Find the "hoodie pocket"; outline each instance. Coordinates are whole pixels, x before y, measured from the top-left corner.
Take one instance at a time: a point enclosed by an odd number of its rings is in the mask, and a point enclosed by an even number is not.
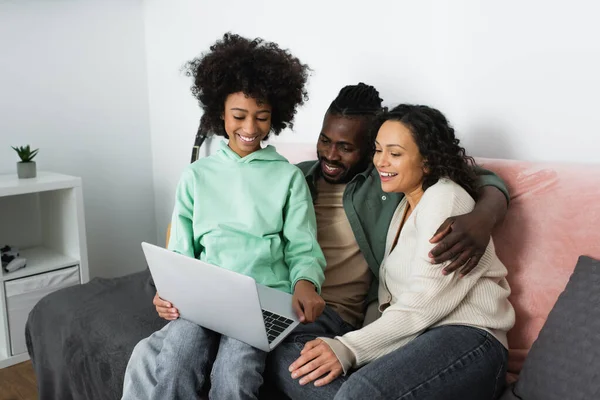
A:
[[[289,287],[289,272],[283,260],[283,243],[277,234],[264,237],[226,233],[222,232],[218,235],[207,235],[203,238],[204,248],[204,261],[254,278],[259,283],[271,287],[280,287],[287,284]]]

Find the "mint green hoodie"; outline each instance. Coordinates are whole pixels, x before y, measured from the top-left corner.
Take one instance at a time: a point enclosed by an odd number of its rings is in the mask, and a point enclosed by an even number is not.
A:
[[[324,278],[325,259],[317,241],[315,214],[311,195],[303,174],[296,166],[292,165],[270,145],[241,159],[223,140],[215,154],[190,164],[183,173],[177,188],[169,245],[171,250],[254,278],[258,283],[290,293],[298,280],[307,280],[313,283],[319,292]]]

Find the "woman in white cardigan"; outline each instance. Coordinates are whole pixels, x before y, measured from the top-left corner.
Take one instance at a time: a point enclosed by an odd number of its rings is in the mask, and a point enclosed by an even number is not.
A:
[[[440,111],[424,106],[401,105],[383,113],[379,121],[375,147],[374,164],[379,172],[383,191],[404,193],[405,197],[398,207],[389,228],[385,258],[380,268],[379,303],[380,318],[359,330],[334,338],[319,338],[307,343],[297,361],[290,366],[290,373],[302,384],[342,386],[334,399],[442,399],[481,400],[498,398],[504,385],[507,359],[507,331],[514,325],[514,311],[508,300],[510,289],[506,280],[506,269],[497,256],[491,240],[477,267],[464,277],[457,274],[443,275],[444,264],[434,264],[429,253],[433,246],[429,241],[445,218],[471,212],[475,204],[475,177],[472,170],[473,160],[466,155],[447,120]]]

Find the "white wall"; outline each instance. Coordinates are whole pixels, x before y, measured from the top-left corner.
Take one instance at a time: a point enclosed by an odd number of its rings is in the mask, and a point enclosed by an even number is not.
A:
[[[149,120],[147,78],[145,66],[143,0],[52,0],[22,0],[18,1],[2,1],[0,7],[0,173],[15,173],[17,156],[9,146],[30,144],[41,149],[36,161],[39,169],[82,176],[88,247],[91,275],[107,277],[121,275],[146,267],[140,247],[141,240],[155,241],[156,234]]]
[[[172,207],[174,190],[181,170],[187,165],[200,111],[189,91],[191,80],[180,73],[181,66],[228,30],[252,37],[260,36],[289,48],[315,70],[310,85],[311,102],[297,113],[295,133],[285,132],[279,140],[316,142],[324,111],[342,86],[363,81],[376,86],[388,104],[403,102],[426,103],[440,108],[454,124],[471,154],[479,156],[539,160],[597,162],[600,148],[599,130],[600,56],[600,28],[595,20],[600,11],[600,5],[592,1],[578,0],[569,2],[523,1],[486,2],[473,0],[385,1],[318,1],[286,2],[275,0],[173,1],[145,0],[145,14],[156,205],[159,233],[165,230]]]

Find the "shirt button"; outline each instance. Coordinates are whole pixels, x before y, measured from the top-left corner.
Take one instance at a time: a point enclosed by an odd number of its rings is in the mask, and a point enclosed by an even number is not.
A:
[[[386,200],[386,196],[385,195],[381,197],[382,200]]]

